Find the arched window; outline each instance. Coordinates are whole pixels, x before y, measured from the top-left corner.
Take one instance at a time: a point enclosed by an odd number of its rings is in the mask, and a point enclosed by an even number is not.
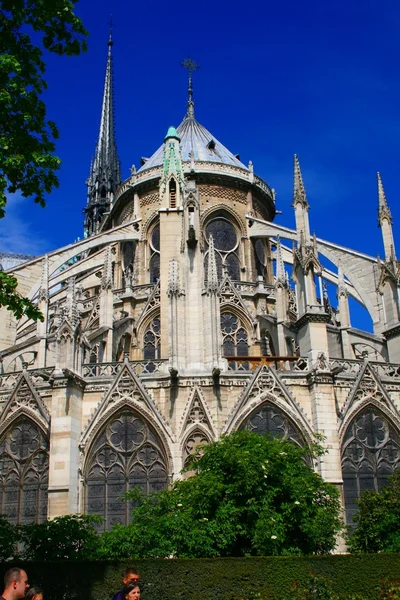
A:
[[[225,270],[232,280],[240,281],[240,262],[238,254],[239,250],[239,243],[240,237],[237,231],[230,221],[221,213],[207,223],[205,230],[206,243],[208,244],[209,236],[212,235],[214,243],[216,262],[219,281],[221,279]],[[207,281],[208,259],[208,253],[206,253],[205,260],[205,276]]]
[[[286,439],[295,443],[300,446],[305,446],[306,443],[300,431],[287,415],[275,405],[269,402],[265,402],[251,413],[250,415],[241,426],[240,429],[247,429],[261,435],[267,433],[275,437]]]
[[[223,339],[223,352],[224,356],[248,356],[248,334],[243,324],[237,316],[230,312],[225,312],[221,314],[221,328]]]
[[[150,247],[150,260],[149,264],[150,276],[150,283],[155,283],[159,280],[160,276],[160,226],[158,222],[152,230],[149,243]]]
[[[48,453],[49,448],[48,442],[39,426],[25,416],[18,419],[2,436],[0,442],[0,514],[4,514],[10,522],[16,524],[33,523],[40,523],[47,519],[47,499],[49,460]]]
[[[143,343],[143,357],[145,360],[160,359],[160,317],[155,317],[147,326],[144,334]]]
[[[125,409],[110,419],[99,433],[90,451],[87,464],[85,481],[86,491],[86,513],[91,514],[98,514],[104,518],[104,522],[98,529],[109,529],[116,523],[127,524],[130,520],[132,504],[123,500],[123,494],[134,487],[138,487],[146,494],[158,491],[167,487],[168,479],[168,469],[166,456],[161,442],[155,430],[139,415],[127,409]]]
[[[353,517],[357,510],[357,500],[363,490],[379,490],[384,486],[388,477],[396,471],[400,471],[400,437],[399,433],[392,424],[376,407],[371,405],[365,409],[355,417],[347,430],[342,447],[342,469],[346,518],[347,524],[351,526],[353,522]]]
[[[183,450],[183,455],[184,467],[188,467],[187,466],[191,458],[195,453],[200,446],[208,445],[210,441],[206,434],[200,429],[196,429],[191,432],[185,442]],[[189,470],[188,474],[193,474],[193,472]]]

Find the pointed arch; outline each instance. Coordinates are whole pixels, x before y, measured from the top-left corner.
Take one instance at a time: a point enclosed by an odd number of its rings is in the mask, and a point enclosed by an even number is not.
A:
[[[354,516],[357,511],[357,501],[364,490],[379,490],[384,486],[389,476],[396,472],[400,472],[400,430],[398,420],[394,415],[390,415],[388,408],[373,398],[365,401],[347,422],[347,426],[343,431],[343,436],[341,442],[341,457],[344,497],[345,511],[347,525],[352,526]]]
[[[49,471],[49,442],[48,431],[45,431],[42,424],[36,420],[21,407],[12,414],[12,418],[5,421],[0,437],[0,513],[5,515],[8,520],[15,524],[40,523],[47,519],[47,502]]]
[[[288,419],[295,423],[306,443],[309,444],[313,441],[313,431],[309,419],[280,377],[279,373],[275,370],[265,365],[259,367],[249,381],[232,410],[225,423],[222,433],[229,433],[235,429],[239,429],[248,418],[266,402],[273,404],[277,409],[286,414]]]
[[[262,435],[267,433],[275,437],[286,439],[293,442],[299,446],[307,446],[307,441],[306,437],[297,424],[293,416],[290,416],[289,411],[283,409],[271,398],[267,397],[260,405],[252,409],[244,419],[238,429],[247,429],[251,431]]]
[[[212,439],[209,431],[197,424],[194,424],[191,428],[186,434],[181,446],[183,462],[183,468],[187,467],[189,461],[194,454],[200,446],[207,445],[212,441]]]
[[[133,503],[124,501],[122,497],[128,490],[138,486],[145,495],[168,487],[171,469],[171,458],[159,432],[149,418],[141,409],[126,402],[115,409],[101,424],[87,449],[83,467],[83,476],[85,511],[89,514],[97,514],[103,517],[104,521],[100,528],[109,529],[116,523],[129,524]]]

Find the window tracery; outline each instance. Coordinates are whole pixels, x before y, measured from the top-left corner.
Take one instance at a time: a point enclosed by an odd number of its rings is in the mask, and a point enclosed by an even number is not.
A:
[[[143,341],[143,356],[145,360],[158,359],[160,358],[160,343],[161,339],[160,322],[160,317],[156,316],[147,326],[144,334]]]
[[[275,405],[269,402],[265,402],[251,413],[240,428],[249,430],[255,433],[263,435],[268,433],[274,437],[282,438],[291,441],[300,446],[305,446],[305,441],[300,431],[286,414]]]
[[[105,519],[100,528],[109,529],[116,523],[129,524],[133,503],[124,501],[123,496],[128,490],[134,487],[139,487],[143,493],[147,494],[158,491],[167,487],[168,479],[168,471],[167,460],[160,440],[155,430],[139,415],[125,409],[110,419],[100,432],[90,452],[85,480],[86,490],[86,513],[91,514],[99,514]]]
[[[10,522],[15,524],[40,523],[47,519],[47,493],[48,487],[49,451],[48,442],[38,425],[26,417],[21,417],[2,435],[0,442],[0,513],[5,515]]]
[[[196,452],[200,446],[206,445],[210,443],[208,436],[200,429],[195,429],[187,438],[185,442],[183,452],[184,468],[187,467],[192,457]],[[189,475],[194,474],[193,470],[188,472]],[[202,455],[201,449],[199,454]]]
[[[150,278],[150,283],[155,283],[159,280],[160,276],[160,226],[158,222],[153,228],[150,235],[149,245],[150,247],[150,260],[149,264]]]
[[[365,490],[380,490],[385,484],[389,475],[400,470],[400,435],[393,425],[376,407],[371,405],[356,416],[348,428],[344,440],[342,450],[342,468],[346,521],[348,525],[352,525],[354,514],[358,511],[357,501],[361,493]]]
[[[237,316],[230,312],[223,312],[221,315],[221,328],[223,339],[223,352],[224,356],[248,356],[248,351],[249,347],[248,342],[248,335],[246,329],[241,321]]]
[[[207,245],[211,234],[214,242],[214,247],[218,277],[221,281],[225,271],[233,281],[240,281],[240,262],[238,254],[239,250],[239,236],[236,229],[229,220],[222,215],[218,215],[209,221],[205,228],[205,235]],[[208,275],[207,271],[208,267],[208,251],[205,257],[205,274],[206,280]]]

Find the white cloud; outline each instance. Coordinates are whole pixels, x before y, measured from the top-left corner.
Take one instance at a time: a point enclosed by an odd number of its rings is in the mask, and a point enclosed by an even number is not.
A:
[[[31,255],[40,255],[48,250],[48,242],[44,239],[37,238],[32,228],[31,224],[26,217],[26,204],[33,200],[24,198],[18,193],[14,194],[8,194],[5,218],[0,220],[0,252],[8,252]]]

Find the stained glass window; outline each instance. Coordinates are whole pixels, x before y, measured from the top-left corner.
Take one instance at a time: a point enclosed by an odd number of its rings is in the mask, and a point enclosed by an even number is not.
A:
[[[380,490],[385,484],[388,477],[396,471],[400,471],[400,437],[399,433],[388,419],[374,406],[370,406],[355,417],[347,430],[342,449],[342,467],[346,520],[347,524],[351,526],[353,522],[353,517],[357,510],[357,500],[363,490]]]
[[[160,356],[160,318],[156,316],[147,327],[145,331],[143,342],[144,350],[143,352],[145,360],[158,359]]]
[[[213,238],[218,276],[220,281],[226,272],[232,280],[240,281],[240,261],[238,257],[238,244],[239,238],[235,228],[224,216],[217,216],[206,225],[205,234],[207,245],[211,234]],[[206,282],[208,275],[208,253],[206,253],[205,260],[205,276]]]
[[[272,436],[289,440],[300,446],[306,445],[304,439],[299,430],[286,415],[285,413],[272,403],[266,402],[259,407],[249,416],[241,427],[241,429],[247,429],[255,433],[260,434],[268,433]]]
[[[248,356],[248,336],[245,328],[237,316],[229,312],[225,312],[221,314],[221,329],[223,337],[223,352],[224,356]]]
[[[34,523],[42,523],[47,517],[48,468],[49,470],[48,442],[38,425],[26,417],[22,417],[4,433],[0,441],[0,514],[4,514],[9,521],[15,524]]]
[[[209,222],[206,228],[206,238],[208,239],[210,234],[212,234],[215,248],[224,252],[233,250],[237,244],[237,235],[234,227],[230,222],[223,218],[217,218]]]
[[[98,529],[109,529],[116,523],[129,524],[132,508],[132,502],[128,502],[123,499],[123,494],[134,487],[138,487],[146,494],[166,488],[168,483],[168,469],[166,456],[161,442],[155,430],[139,415],[125,409],[115,416],[105,425],[95,441],[88,458],[85,481],[86,491],[86,513],[91,514],[98,514],[104,518],[104,522]]]

